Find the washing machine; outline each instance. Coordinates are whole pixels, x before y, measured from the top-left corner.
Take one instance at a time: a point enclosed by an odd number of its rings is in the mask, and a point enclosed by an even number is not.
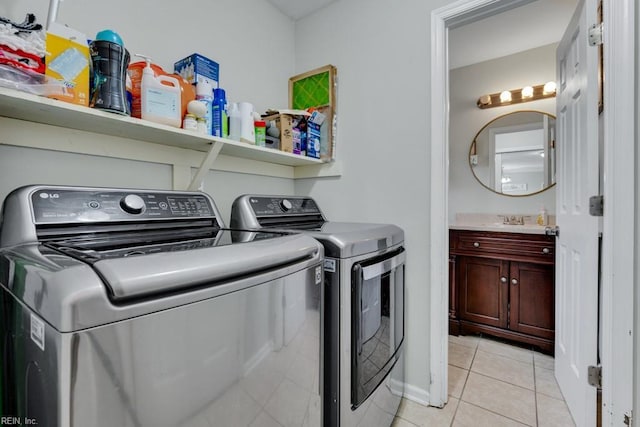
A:
[[[404,391],[404,367],[403,356],[404,334],[404,272],[406,255],[403,230],[394,225],[328,221],[317,204],[311,197],[244,195],[237,198],[232,205],[231,226],[246,229],[286,232],[311,236],[323,244],[325,257],[324,261],[323,350],[323,418],[325,426],[391,426]]]
[[[249,233],[225,229],[213,200],[205,193],[103,188],[48,186],[29,186],[15,190],[4,201],[0,231],[0,413],[6,423],[43,426],[166,427],[184,426],[321,425],[321,359],[322,245],[309,236],[271,232]]]

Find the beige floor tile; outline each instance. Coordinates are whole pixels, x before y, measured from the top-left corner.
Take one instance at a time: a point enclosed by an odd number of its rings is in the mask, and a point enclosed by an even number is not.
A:
[[[404,419],[399,417],[395,417],[391,427],[416,427],[416,425]]]
[[[459,404],[452,427],[522,427],[526,425],[502,416],[463,401],[462,400]]]
[[[390,414],[384,411],[375,405],[370,405],[365,414],[360,425],[368,427],[386,427],[390,426],[395,416],[394,414]]]
[[[541,427],[570,427],[575,425],[566,405],[564,401],[541,394],[537,394],[536,398],[537,400],[538,426]]]
[[[536,392],[544,394],[548,396],[553,397],[557,399],[564,400],[563,396],[560,390],[554,375],[554,371],[540,367],[535,367],[536,388]]]
[[[469,371],[456,366],[450,365],[448,367],[448,393],[449,395],[459,399],[461,397],[462,393]]]
[[[245,390],[237,386],[228,391],[210,405],[206,410],[206,417],[210,424],[216,422],[220,425],[249,425],[258,415],[262,409],[257,403]]]
[[[479,340],[478,349],[483,351],[492,353],[507,357],[524,362],[533,364],[533,351],[503,343],[498,341],[483,338]]]
[[[525,362],[499,355],[478,350],[474,358],[471,371],[475,372],[515,385],[526,388],[531,390],[535,390],[533,365]]]
[[[269,416],[284,426],[298,426],[302,425],[307,411],[311,394],[296,384],[286,378],[271,397],[265,407],[265,409]],[[232,424],[224,423],[219,425],[234,425]]]
[[[461,400],[475,405],[512,419],[516,420],[527,425],[534,426],[536,422],[536,414],[535,395],[533,391],[478,374],[474,372],[470,372]]]
[[[403,399],[399,409],[398,416],[405,420],[418,426],[441,427],[446,427],[450,426],[460,400],[450,397],[448,402],[444,408],[427,407],[411,401],[407,399]]]
[[[205,416],[201,414],[200,414],[180,424],[179,423],[179,427],[211,427]]]
[[[281,427],[281,424],[280,424],[272,418],[264,411],[262,411],[255,420],[251,423],[250,427]]]
[[[465,369],[469,369],[471,365],[474,355],[475,349],[461,345],[449,342],[449,364]]]
[[[449,342],[452,342],[456,344],[461,345],[472,348],[477,348],[480,337],[473,335],[458,335],[460,336],[449,335]]]
[[[554,361],[554,357],[549,355],[544,354],[537,352],[533,351],[534,359],[534,363],[537,368],[539,366],[546,369],[551,369],[551,370],[555,369]]]

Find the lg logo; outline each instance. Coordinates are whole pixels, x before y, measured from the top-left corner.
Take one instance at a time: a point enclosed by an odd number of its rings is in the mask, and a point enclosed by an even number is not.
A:
[[[40,193],[39,196],[40,198],[45,199],[51,198],[53,199],[57,199],[61,196],[57,193]]]

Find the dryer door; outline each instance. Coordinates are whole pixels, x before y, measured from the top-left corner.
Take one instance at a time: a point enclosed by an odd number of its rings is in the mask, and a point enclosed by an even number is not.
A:
[[[354,264],[352,271],[352,310],[351,327],[352,331],[351,384],[351,399],[352,409],[358,408],[386,377],[400,356],[404,335],[404,271],[406,254],[404,248],[380,256]]]

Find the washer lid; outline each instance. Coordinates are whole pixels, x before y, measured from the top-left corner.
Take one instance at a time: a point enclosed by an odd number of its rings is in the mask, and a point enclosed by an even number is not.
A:
[[[128,319],[222,295],[282,278],[299,271],[321,265],[323,247],[310,236],[222,230],[221,238],[214,244],[193,248],[185,247],[177,251],[165,251],[101,258],[93,262],[61,252],[48,245],[34,243],[0,250],[0,294],[3,286],[17,299],[29,307],[38,316],[61,332],[70,332]]]
[[[258,272],[267,271],[286,264],[291,264],[311,257],[318,251],[312,246],[300,247],[300,241],[277,233],[251,232],[220,230],[216,240],[205,241],[203,246],[196,245],[193,250],[187,246],[182,250],[153,251],[140,256],[132,255],[99,260],[93,263],[93,267],[104,281],[110,291],[111,297],[115,302],[143,298],[160,297],[164,294],[183,291],[190,288],[237,279]]]
[[[327,221],[314,199],[305,196],[259,195],[246,194],[235,199],[232,205],[231,218],[231,225],[241,228],[284,231],[307,234],[319,240],[324,244],[326,256],[337,258],[345,258],[377,252],[403,242],[404,238],[403,230],[395,225],[385,224],[345,222],[335,222]]]
[[[347,258],[381,251],[387,249],[404,241],[404,233],[401,228],[390,224],[335,222],[325,222],[320,228],[310,229],[301,232],[315,238],[322,243],[325,249],[325,256],[339,258]]]

